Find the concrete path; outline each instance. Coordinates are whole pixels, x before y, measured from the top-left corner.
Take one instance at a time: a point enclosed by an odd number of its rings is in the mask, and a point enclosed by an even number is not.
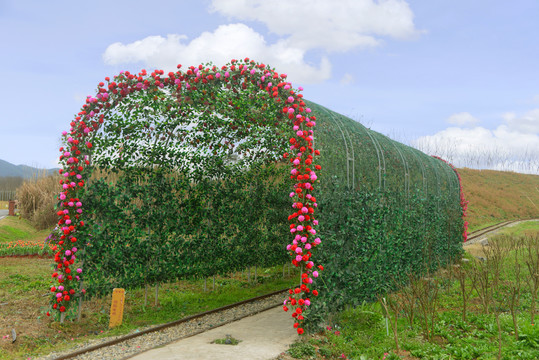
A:
[[[275,308],[205,332],[170,344],[165,346],[147,351],[132,358],[138,360],[149,360],[153,359],[170,360],[188,359],[193,360],[207,360],[211,359],[228,360],[246,359],[255,360],[266,360],[273,359],[286,350],[298,337],[293,325],[293,318],[280,307]],[[241,341],[238,345],[227,345],[211,344],[215,339],[224,339],[227,334]]]
[[[8,216],[9,212],[8,210],[0,210],[0,220],[1,220],[6,217]]]

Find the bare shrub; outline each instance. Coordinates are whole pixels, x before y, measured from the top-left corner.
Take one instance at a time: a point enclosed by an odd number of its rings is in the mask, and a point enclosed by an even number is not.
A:
[[[416,304],[423,321],[421,323],[425,339],[432,342],[432,331],[436,317],[439,298],[439,294],[440,284],[438,279],[432,276],[432,274],[428,270],[425,277],[421,277],[414,274],[409,274],[411,292],[415,298]]]
[[[530,290],[532,298],[530,310],[531,323],[534,324],[535,315],[536,309],[536,303],[539,290],[539,237],[537,234],[534,236],[529,236],[525,238],[525,244],[524,261],[528,269],[528,273],[526,277],[526,280]]]

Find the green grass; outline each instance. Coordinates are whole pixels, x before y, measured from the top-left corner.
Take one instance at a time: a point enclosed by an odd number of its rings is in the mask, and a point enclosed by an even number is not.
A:
[[[223,345],[237,345],[243,340],[239,340],[232,337],[227,336],[226,338],[217,339],[212,342],[213,343]]]
[[[517,236],[539,232],[539,221],[526,221],[514,226],[508,227],[502,229],[501,234],[512,235],[517,235]]]
[[[44,241],[50,233],[52,229],[39,231],[32,226],[28,220],[16,217],[8,217],[0,220],[0,243],[4,243],[21,240]]]

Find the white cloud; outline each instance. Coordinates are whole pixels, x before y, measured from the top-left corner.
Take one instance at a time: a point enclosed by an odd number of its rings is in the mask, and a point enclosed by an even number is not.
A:
[[[341,79],[340,82],[342,85],[348,85],[354,83],[354,77],[353,75],[349,73],[345,73]]]
[[[509,113],[502,116],[505,122],[493,130],[482,127],[467,128],[451,127],[430,136],[424,136],[413,141],[412,145],[430,155],[437,155],[451,162],[458,167],[468,167],[487,168],[499,170],[507,170],[530,173],[539,174],[539,109],[534,109],[519,117],[515,114]]]
[[[516,131],[527,133],[539,133],[539,108],[530,111],[526,113],[520,117],[513,113],[507,113],[502,116],[506,122],[508,127]]]
[[[479,121],[480,120],[474,117],[470,114],[466,112],[460,112],[462,113],[457,113],[450,116],[446,121],[451,124],[461,126],[466,126],[470,125],[471,126],[476,125]]]
[[[213,0],[209,10],[237,19],[249,21],[258,21],[264,23],[272,33],[282,36],[288,36],[289,43],[303,49],[321,48],[330,51],[345,51],[358,47],[372,47],[380,44],[380,37],[387,36],[398,39],[411,39],[421,32],[415,28],[413,21],[413,13],[407,3],[402,0],[341,0],[337,1],[319,0],[276,0],[272,1],[262,0]]]
[[[106,64],[112,65],[141,62],[149,66],[156,67],[167,71],[176,70],[176,65],[179,63],[189,66],[211,61],[218,65],[222,65],[228,62],[233,58],[241,58],[248,57],[271,66],[281,73],[288,73],[290,82],[309,83],[317,83],[328,79],[331,75],[331,64],[327,58],[323,56],[318,65],[314,65],[305,60],[305,50],[291,45],[287,40],[279,40],[273,44],[267,44],[263,36],[244,24],[237,24],[221,25],[213,32],[204,32],[198,37],[188,42],[186,35],[170,34],[165,37],[159,36],[150,36],[126,45],[119,42],[109,45],[103,55],[103,59]]]
[[[412,39],[420,33],[415,27],[413,21],[413,13],[405,0],[341,0],[332,2],[327,0],[212,0],[209,10],[238,20],[255,21],[265,24],[270,32],[278,36],[274,43],[268,44],[263,35],[242,23],[222,25],[212,32],[204,32],[190,42],[187,36],[180,34],[150,36],[128,44],[118,42],[109,45],[103,55],[103,59],[106,64],[114,65],[130,63],[142,63],[146,66],[172,70],[180,63],[190,66],[211,61],[219,65],[226,63],[233,58],[248,57],[275,67],[277,71],[288,74],[290,82],[303,84],[323,82],[331,77],[331,64],[325,53],[336,51],[346,51],[356,48],[374,47],[380,45],[384,37],[399,39]],[[320,49],[322,54],[314,64],[306,55],[310,50]],[[350,76],[346,75],[341,81],[349,84],[352,80]]]

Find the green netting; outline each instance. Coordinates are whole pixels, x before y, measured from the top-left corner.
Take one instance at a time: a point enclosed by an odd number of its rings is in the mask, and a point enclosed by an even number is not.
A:
[[[321,163],[319,206],[320,231],[323,237],[321,261],[326,267],[319,285],[325,288],[321,293],[324,299],[315,303],[311,309],[310,320],[314,322],[325,313],[341,309],[347,304],[356,305],[365,300],[373,300],[378,293],[386,291],[407,278],[409,274],[419,275],[448,263],[461,254],[463,221],[458,178],[455,172],[445,163],[369,129],[357,122],[314,103],[308,103],[317,117],[316,143],[322,154]]]

